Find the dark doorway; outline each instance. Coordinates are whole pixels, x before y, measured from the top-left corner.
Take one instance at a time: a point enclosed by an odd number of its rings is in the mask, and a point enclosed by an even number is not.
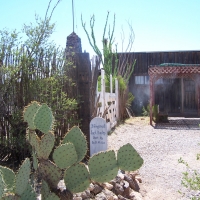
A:
[[[159,110],[160,112],[173,113],[180,113],[181,109],[181,79],[177,78],[173,79],[158,79],[155,84],[155,104],[159,105]]]
[[[195,100],[195,82],[193,80],[189,79],[184,79],[184,112],[188,112],[197,111],[197,104]]]

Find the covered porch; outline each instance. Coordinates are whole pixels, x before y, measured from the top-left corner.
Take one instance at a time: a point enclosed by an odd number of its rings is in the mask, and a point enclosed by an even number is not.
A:
[[[159,112],[162,112],[170,116],[178,117],[183,116],[190,116],[200,117],[200,64],[185,64],[169,63],[165,63],[160,65],[150,65],[148,71],[149,75],[150,93],[150,124],[152,125],[153,116],[152,109],[153,105],[159,105]]]

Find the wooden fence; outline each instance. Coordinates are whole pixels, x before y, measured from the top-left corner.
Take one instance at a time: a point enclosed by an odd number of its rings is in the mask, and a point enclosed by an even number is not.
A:
[[[111,92],[106,92],[105,79],[104,75],[105,77],[104,71],[105,70],[101,69],[101,89],[102,90],[98,91],[98,84],[97,86],[97,90],[96,103],[98,100],[97,108],[98,106],[98,111],[97,116],[99,116],[105,118],[107,123],[107,128],[108,132],[116,125],[119,118],[119,96],[118,91],[119,93],[118,85],[118,81],[119,80],[115,79],[115,93],[113,93],[113,87],[112,83],[113,83],[112,79],[112,75],[110,75],[110,86],[109,91]]]
[[[77,107],[76,102],[77,94],[76,85],[73,81],[73,77],[76,77],[76,70],[68,64],[65,58],[65,54],[62,52],[59,53],[63,56],[58,56],[58,52],[51,54],[44,53],[42,49],[34,58],[29,59],[29,51],[25,47],[17,50],[18,53],[8,53],[0,55],[0,165],[12,161],[11,166],[16,164],[13,162],[18,162],[28,156],[29,152],[25,137],[26,133],[26,125],[23,121],[22,116],[22,110],[27,104],[34,100],[38,101],[42,103],[47,103],[54,111],[57,122],[55,132],[56,141],[58,142],[67,131],[69,127],[78,124]],[[66,101],[66,99],[70,100],[68,107],[62,107],[61,101]]]

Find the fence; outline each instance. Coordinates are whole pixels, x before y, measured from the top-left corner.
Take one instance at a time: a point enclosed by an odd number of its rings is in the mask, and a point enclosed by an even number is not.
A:
[[[15,162],[19,162],[29,155],[29,149],[25,138],[26,132],[26,125],[23,121],[22,116],[22,110],[27,104],[34,100],[38,101],[42,103],[46,103],[54,110],[54,114],[57,122],[55,132],[56,141],[58,142],[67,131],[69,127],[68,125],[72,126],[78,123],[77,111],[76,100],[72,101],[77,97],[76,90],[76,84],[73,84],[73,77],[77,78],[75,69],[67,64],[65,56],[62,51],[61,56],[57,56],[56,54],[46,55],[43,51],[39,52],[34,58],[29,59],[28,49],[22,47],[17,54],[11,52],[4,54],[0,54],[0,165],[10,161]],[[14,162],[9,164],[15,165]]]
[[[119,118],[119,102],[118,85],[118,81],[119,80],[115,79],[115,94],[113,91],[113,79],[111,74],[110,77],[110,86],[109,91],[111,92],[106,92],[105,80],[105,76],[104,71],[105,70],[101,69],[101,88],[99,92],[98,89],[98,83],[97,86],[97,90],[96,101],[98,109],[98,111],[97,115],[106,119],[107,124],[107,128],[108,132],[116,125]]]

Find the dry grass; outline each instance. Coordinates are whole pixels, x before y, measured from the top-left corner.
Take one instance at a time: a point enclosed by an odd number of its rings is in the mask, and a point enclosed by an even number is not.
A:
[[[133,125],[131,124],[136,125],[140,124],[138,125],[142,126],[140,125],[146,125],[144,126],[149,125],[150,125],[150,118],[148,117],[132,117],[128,119],[125,121],[125,124],[128,124]]]

